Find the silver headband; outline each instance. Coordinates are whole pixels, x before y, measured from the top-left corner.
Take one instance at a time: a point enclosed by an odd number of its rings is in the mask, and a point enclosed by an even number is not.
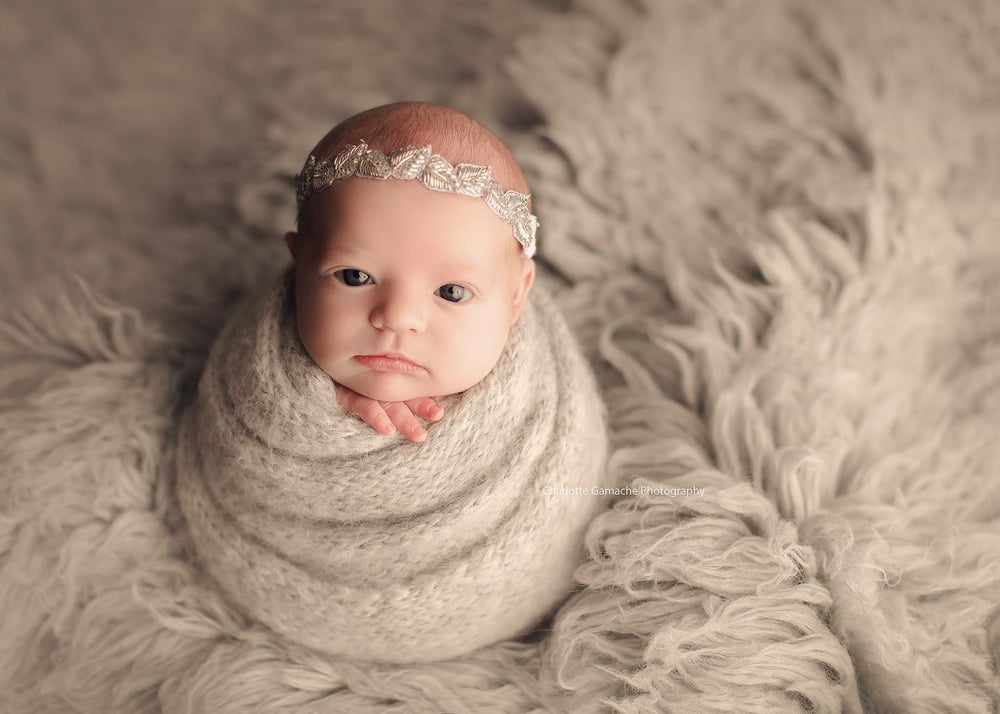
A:
[[[406,146],[385,154],[378,149],[370,148],[363,139],[359,144],[347,146],[330,160],[310,155],[297,179],[297,203],[300,211],[311,195],[329,188],[335,180],[356,176],[384,180],[389,178],[404,179],[419,179],[424,186],[432,190],[482,198],[498,217],[512,227],[513,234],[522,247],[525,257],[533,257],[536,247],[537,218],[528,211],[529,195],[510,190],[504,191],[499,182],[492,178],[492,167],[461,163],[454,167],[440,155],[432,154],[431,146]]]

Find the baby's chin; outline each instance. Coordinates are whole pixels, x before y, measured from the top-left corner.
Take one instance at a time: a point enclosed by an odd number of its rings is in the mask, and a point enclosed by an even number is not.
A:
[[[384,402],[404,401],[426,397],[440,398],[463,392],[480,382],[492,371],[494,365],[479,365],[479,369],[471,369],[468,364],[464,370],[458,371],[439,366],[437,371],[422,370],[416,373],[375,371],[350,362],[326,372],[336,382],[366,397]]]
[[[369,372],[361,375],[346,376],[341,380],[335,375],[331,375],[336,382],[368,398],[384,402],[404,401],[424,397],[445,395],[436,391],[434,385],[428,384],[426,380],[416,379],[413,375]]]

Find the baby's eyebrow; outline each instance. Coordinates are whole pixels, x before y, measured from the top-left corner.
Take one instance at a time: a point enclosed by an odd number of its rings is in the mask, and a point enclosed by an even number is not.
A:
[[[363,250],[349,246],[330,246],[324,251],[322,256],[325,261],[329,261],[335,258],[341,258],[362,257],[360,258],[370,257],[370,254]]]
[[[475,264],[462,261],[458,261],[443,263],[441,267],[445,270],[452,271],[480,272],[482,270],[482,266]]]

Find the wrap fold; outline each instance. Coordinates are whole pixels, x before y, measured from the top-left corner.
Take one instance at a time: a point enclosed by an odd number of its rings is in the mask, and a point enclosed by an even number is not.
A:
[[[212,349],[195,399],[182,416],[177,445],[178,496],[200,563],[234,605],[250,617],[299,643],[332,654],[367,660],[406,662],[445,659],[531,630],[571,592],[587,524],[608,499],[593,492],[608,486],[606,414],[594,378],[552,299],[536,284],[495,368],[483,381],[461,394],[444,397],[445,418],[428,426],[428,439],[420,444],[379,434],[339,405],[332,380],[308,357],[295,328],[292,272],[244,302],[227,322]]]

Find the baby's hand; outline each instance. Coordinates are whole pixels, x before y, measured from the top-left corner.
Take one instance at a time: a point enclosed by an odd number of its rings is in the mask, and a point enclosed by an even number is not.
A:
[[[341,405],[347,412],[355,414],[382,434],[391,435],[398,429],[403,435],[415,442],[421,442],[426,439],[427,433],[418,420],[415,415],[419,415],[431,421],[437,421],[443,417],[443,408],[431,397],[422,397],[399,402],[383,402],[363,396],[342,385],[335,383],[336,394]]]

